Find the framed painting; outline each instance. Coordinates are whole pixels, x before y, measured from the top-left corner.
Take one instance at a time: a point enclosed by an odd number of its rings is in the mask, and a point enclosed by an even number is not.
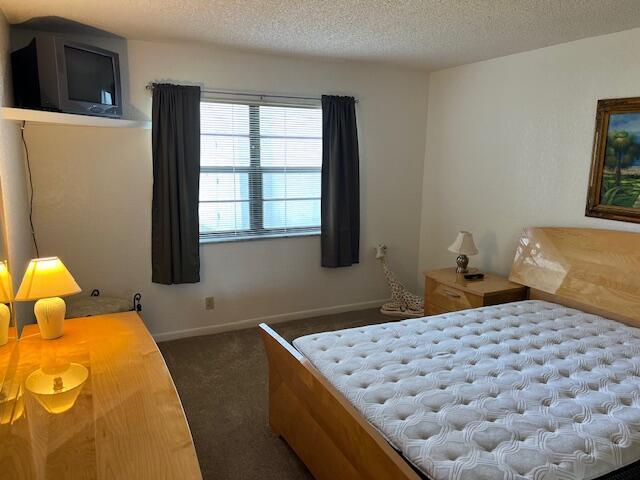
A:
[[[588,193],[586,215],[590,216],[630,222],[640,223],[640,97],[631,98],[598,100],[595,133]]]

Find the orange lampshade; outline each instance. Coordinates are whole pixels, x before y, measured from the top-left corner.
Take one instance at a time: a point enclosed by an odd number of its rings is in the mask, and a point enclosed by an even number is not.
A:
[[[12,301],[13,292],[12,287],[12,281],[11,276],[9,270],[7,266],[7,261],[0,261],[0,303],[8,303]]]
[[[15,298],[18,301],[29,301],[52,297],[59,297],[71,295],[82,291],[73,277],[58,257],[49,257],[45,258],[32,259],[29,264]]]

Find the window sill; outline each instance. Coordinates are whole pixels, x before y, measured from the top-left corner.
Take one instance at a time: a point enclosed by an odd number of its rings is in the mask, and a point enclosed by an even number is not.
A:
[[[200,238],[199,242],[201,245],[206,244],[212,244],[236,242],[243,242],[261,240],[266,240],[288,238],[305,237],[320,236],[320,231],[315,232],[281,233],[257,236],[248,236],[244,237],[240,236],[236,237],[226,237],[214,238],[208,237]]]

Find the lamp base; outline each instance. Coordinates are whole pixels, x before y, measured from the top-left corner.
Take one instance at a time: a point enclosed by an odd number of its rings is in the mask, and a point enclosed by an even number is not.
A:
[[[0,346],[5,345],[8,341],[8,337],[11,315],[10,308],[5,304],[0,302]]]
[[[469,259],[467,255],[461,254],[456,258],[457,266],[456,273],[468,273],[468,268]]]
[[[39,299],[35,304],[34,311],[40,330],[41,338],[46,339],[54,339],[63,336],[64,320],[66,310],[66,306],[64,300],[58,297]]]

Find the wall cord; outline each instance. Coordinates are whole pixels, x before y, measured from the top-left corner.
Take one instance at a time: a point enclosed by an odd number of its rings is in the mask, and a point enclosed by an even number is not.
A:
[[[30,163],[29,152],[24,133],[26,122],[27,121],[23,121],[21,127],[21,137],[24,149],[28,174],[30,190],[29,207],[29,219],[33,241],[36,253],[36,257],[40,258],[39,251],[33,220],[33,208],[34,192],[31,167]]]

